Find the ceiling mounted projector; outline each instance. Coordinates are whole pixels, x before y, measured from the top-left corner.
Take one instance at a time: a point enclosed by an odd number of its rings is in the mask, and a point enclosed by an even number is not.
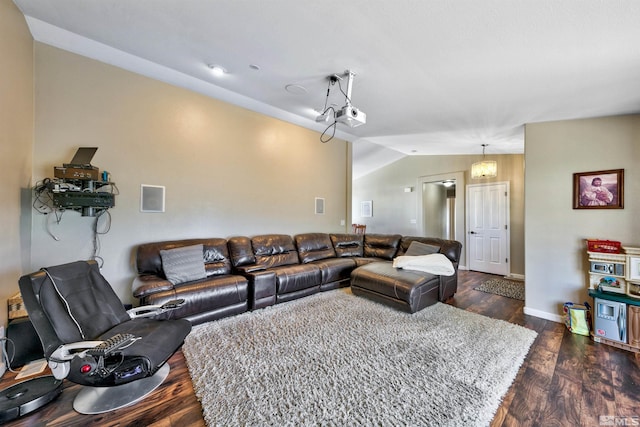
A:
[[[322,113],[316,117],[316,122],[328,122],[333,119],[332,127],[337,123],[341,123],[353,128],[366,124],[366,114],[351,104],[351,95],[355,73],[347,69],[344,74],[347,78],[347,85],[346,92],[342,90],[340,83],[342,77],[336,74],[328,76],[329,85],[325,102],[325,107]],[[341,91],[345,98],[345,104],[341,109],[336,109],[332,106],[327,108],[327,100],[328,102],[331,86],[337,83]]]
[[[337,122],[345,124],[352,128],[360,126],[366,124],[366,114],[358,109],[349,104],[347,104],[341,109],[336,112],[335,118]]]

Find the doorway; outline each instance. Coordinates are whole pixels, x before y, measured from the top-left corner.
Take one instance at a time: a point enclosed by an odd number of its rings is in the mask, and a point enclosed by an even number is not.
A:
[[[467,252],[470,270],[506,276],[510,274],[510,254],[509,250],[510,234],[509,226],[510,222],[509,214],[510,208],[509,181],[496,183],[468,185],[466,191],[468,212],[467,216],[468,232],[468,240]]]
[[[417,230],[420,236],[427,237],[436,237],[460,241],[464,248],[465,242],[464,218],[465,206],[464,187],[465,189],[464,172],[451,172],[442,174],[423,176],[418,178],[417,187]],[[466,268],[466,256],[463,250],[459,264],[459,268]]]
[[[423,184],[422,190],[423,194],[423,201],[422,205],[423,213],[423,229],[426,236],[451,240],[455,239],[455,206],[456,184],[455,180],[445,180],[447,181],[428,182]]]

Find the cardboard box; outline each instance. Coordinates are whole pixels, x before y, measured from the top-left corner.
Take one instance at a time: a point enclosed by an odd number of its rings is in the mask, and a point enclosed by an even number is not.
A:
[[[8,316],[9,320],[15,319],[17,318],[28,317],[28,315],[21,296],[20,291],[14,295],[7,300],[8,306]]]

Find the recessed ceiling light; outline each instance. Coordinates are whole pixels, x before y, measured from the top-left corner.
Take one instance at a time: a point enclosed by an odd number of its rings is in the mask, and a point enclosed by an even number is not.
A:
[[[220,77],[227,73],[227,71],[224,67],[214,64],[207,64],[208,68],[210,68],[212,74],[217,77]]]
[[[307,89],[304,87],[300,85],[296,84],[289,84],[285,86],[285,89],[290,93],[299,95],[308,93]]]

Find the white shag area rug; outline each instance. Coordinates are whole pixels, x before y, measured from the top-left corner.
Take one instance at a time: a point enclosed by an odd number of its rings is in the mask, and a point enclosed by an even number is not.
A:
[[[525,301],[525,283],[522,281],[514,281],[506,279],[495,278],[489,280],[474,288],[474,290],[490,293],[510,298]]]
[[[183,349],[196,394],[202,405],[204,418],[208,426],[333,426],[362,425],[399,426],[488,426],[538,334],[526,328],[438,303],[414,314],[405,313],[352,294],[349,288],[343,288],[196,326],[184,342]]]

